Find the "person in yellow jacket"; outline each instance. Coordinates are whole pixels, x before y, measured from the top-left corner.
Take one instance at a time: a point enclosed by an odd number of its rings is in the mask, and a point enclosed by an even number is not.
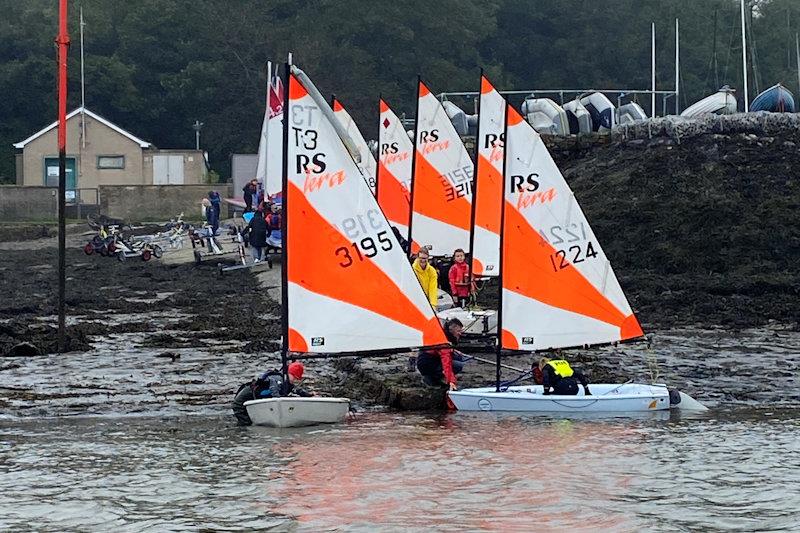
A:
[[[538,368],[541,372],[542,378],[542,383],[545,395],[553,394],[558,395],[578,395],[578,383],[581,384],[584,390],[584,395],[591,395],[588,385],[588,381],[584,374],[578,369],[573,369],[565,359],[550,359],[546,357],[542,357],[539,362]]]
[[[418,252],[417,258],[413,263],[412,267],[418,279],[434,310],[436,310],[438,299],[438,272],[429,262],[429,252],[424,248]]]

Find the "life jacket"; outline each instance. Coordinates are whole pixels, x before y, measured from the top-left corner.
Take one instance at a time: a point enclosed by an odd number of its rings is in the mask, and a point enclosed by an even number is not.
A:
[[[574,371],[566,360],[551,360],[546,363],[546,366],[550,366],[554,371],[557,376],[561,378],[567,378],[573,376]]]

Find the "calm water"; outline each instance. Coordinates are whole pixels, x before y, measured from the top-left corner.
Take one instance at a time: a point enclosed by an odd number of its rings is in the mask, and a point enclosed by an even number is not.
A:
[[[691,330],[663,336],[656,353],[663,378],[682,387],[713,408],[701,416],[655,413],[639,418],[562,419],[487,414],[409,415],[374,412],[360,414],[345,424],[319,429],[282,430],[233,427],[223,398],[246,366],[259,367],[257,358],[232,362],[209,354],[173,364],[120,351],[72,356],[58,364],[45,357],[18,361],[0,372],[0,390],[37,390],[37,397],[13,397],[0,417],[0,531],[111,531],[254,530],[293,531],[443,531],[448,530],[567,531],[800,531],[800,411],[796,378],[800,368],[800,333],[762,329],[733,336],[721,331]],[[131,389],[109,405],[93,400],[109,382]],[[197,382],[211,371],[220,378],[218,401],[203,404],[209,386]],[[81,397],[63,396],[66,379],[90,388]],[[181,402],[162,400],[178,384]],[[70,416],[91,409],[101,417]],[[621,355],[632,362],[643,358],[628,351]]]
[[[0,529],[153,531],[210,529],[219,530],[262,529],[310,531],[333,530],[550,530],[677,531],[684,530],[800,530],[800,411],[737,410],[716,412],[701,418],[660,417],[580,420],[456,414],[436,417],[367,413],[341,426],[310,430],[237,429],[218,417],[57,419],[0,424]]]

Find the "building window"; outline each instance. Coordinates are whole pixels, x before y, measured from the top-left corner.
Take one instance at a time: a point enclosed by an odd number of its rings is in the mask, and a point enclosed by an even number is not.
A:
[[[97,157],[97,169],[125,169],[125,156],[121,155],[101,155]]]

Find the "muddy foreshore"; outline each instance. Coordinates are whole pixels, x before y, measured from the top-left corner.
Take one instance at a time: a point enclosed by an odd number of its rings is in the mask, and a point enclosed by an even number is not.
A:
[[[255,373],[278,364],[280,269],[238,270],[220,277],[214,260],[195,266],[188,241],[183,250],[168,252],[162,261],[116,260],[84,255],[80,248],[86,238],[78,234],[68,235],[67,276],[68,346],[72,353],[44,356],[56,350],[54,319],[57,293],[55,239],[41,228],[21,233],[15,242],[0,242],[0,409],[14,415],[95,412],[110,398],[134,394],[136,407],[147,410],[164,404],[225,406],[237,384]],[[800,223],[797,215],[800,204],[800,132],[757,139],[750,135],[706,135],[680,145],[663,138],[556,150],[553,155],[574,190],[646,331],[663,332],[687,326],[713,327],[729,337],[746,328],[765,327],[771,331],[796,330],[800,309]],[[422,388],[418,375],[409,367],[409,353],[390,358],[365,360],[352,359],[309,363],[309,381],[315,390],[402,409],[428,409],[442,406],[442,390]],[[590,372],[592,381],[621,380],[654,372],[644,344],[568,354]],[[494,378],[494,366],[474,363],[461,378],[462,386],[485,384]],[[24,372],[48,374],[71,360],[88,367],[85,380],[79,375],[39,378]],[[529,369],[531,356],[507,358],[506,365]],[[112,370],[115,354],[133,378],[121,378]],[[482,293],[483,304],[490,306],[496,289],[489,283]],[[129,388],[145,385],[149,393],[137,396]]]

